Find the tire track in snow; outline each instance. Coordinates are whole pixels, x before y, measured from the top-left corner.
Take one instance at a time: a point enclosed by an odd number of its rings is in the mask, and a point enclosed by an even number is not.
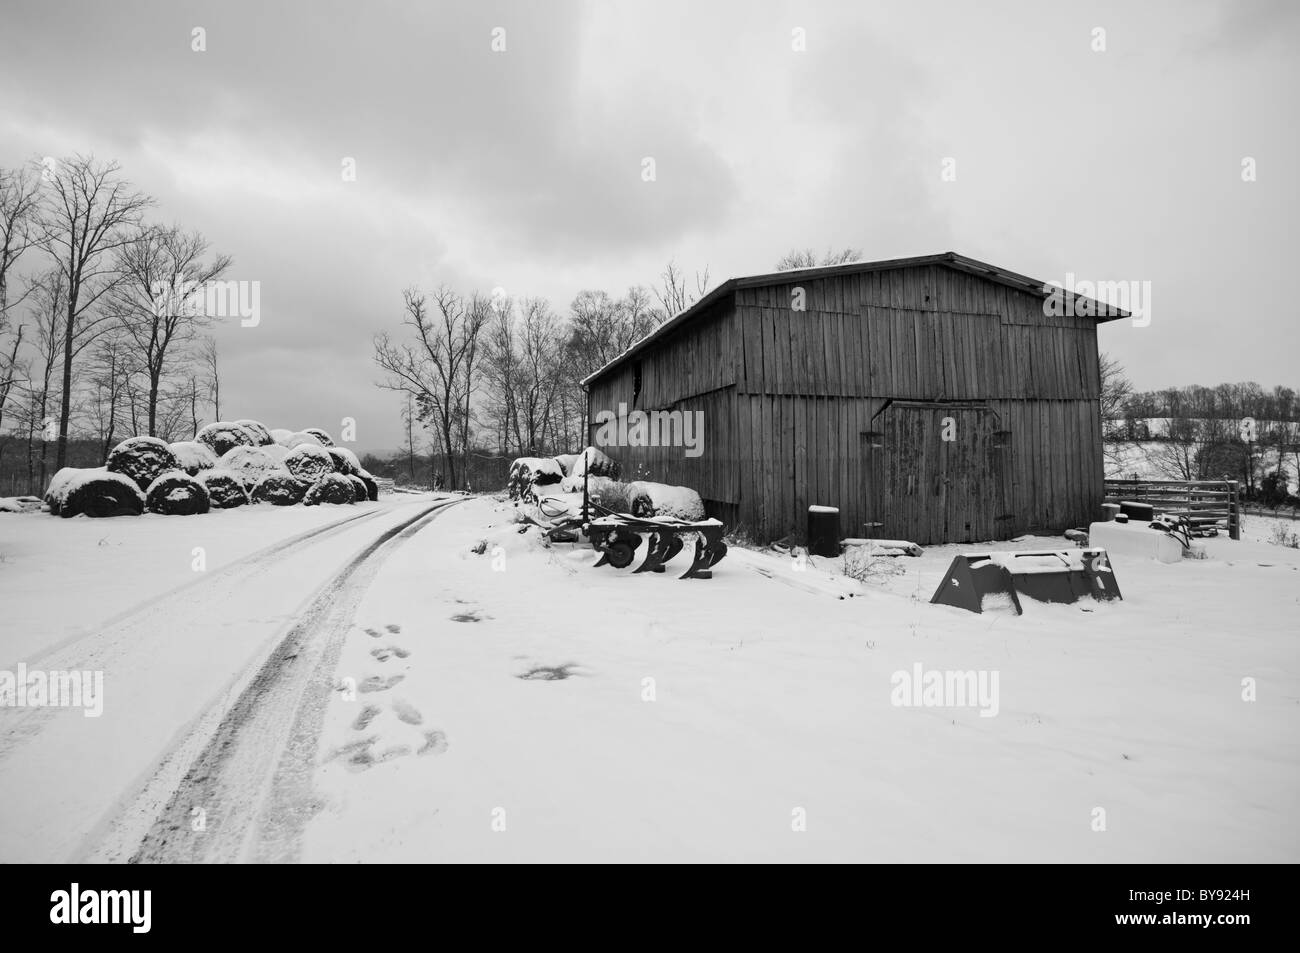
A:
[[[385,532],[326,584],[211,732],[196,730],[181,751],[200,749],[194,757],[171,757],[87,856],[92,861],[209,863],[295,859],[298,833],[314,811],[309,784],[325,710],[336,689],[331,679],[358,604],[388,554],[460,500],[443,501]],[[204,829],[199,832],[192,827],[196,807],[203,811]]]
[[[231,598],[235,598],[246,581],[262,573],[268,566],[324,540],[390,512],[390,509],[379,509],[349,517],[297,534],[233,562],[211,573],[164,593],[113,617],[98,627],[49,647],[25,661],[28,670],[64,671],[109,669],[123,649],[137,649],[142,634],[168,630],[159,621],[182,619],[191,614],[204,612]],[[32,741],[49,721],[62,713],[56,708],[0,708],[0,766],[19,747]]]

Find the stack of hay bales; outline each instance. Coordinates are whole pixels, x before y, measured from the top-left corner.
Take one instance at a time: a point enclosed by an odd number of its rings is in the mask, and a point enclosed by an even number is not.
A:
[[[130,437],[112,449],[103,468],[63,468],[54,475],[44,497],[51,513],[65,517],[81,515],[100,517],[149,513],[164,515],[193,515],[255,503],[286,505],[346,504],[378,500],[378,484],[349,449],[336,447],[329,433],[316,427],[299,431],[271,430],[257,420],[242,420],[207,424],[190,440],[171,444],[154,437]]]

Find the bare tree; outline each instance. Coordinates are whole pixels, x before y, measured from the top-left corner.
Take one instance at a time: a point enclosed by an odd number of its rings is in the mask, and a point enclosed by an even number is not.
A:
[[[446,459],[448,486],[458,486],[455,457],[467,455],[470,435],[469,412],[475,386],[474,371],[479,339],[490,310],[478,295],[468,300],[441,286],[431,295],[436,314],[431,313],[427,296],[413,287],[404,291],[405,325],[413,334],[413,342],[397,343],[385,332],[374,339],[375,361],[388,376],[379,386],[409,394],[414,398],[420,418],[432,424]]]
[[[57,161],[52,171],[47,169],[41,192],[41,232],[39,242],[54,260],[66,283],[66,309],[63,325],[63,360],[56,468],[65,466],[69,423],[72,406],[73,367],[77,341],[91,335],[108,316],[96,316],[92,310],[122,277],[114,268],[114,255],[135,239],[134,230],[144,210],[152,204],[152,199],[136,191],[118,175],[119,167],[115,162],[100,163],[92,157],[78,155]]]
[[[0,167],[0,343],[12,333],[12,339],[6,342],[0,352],[0,423],[3,417],[8,398],[17,378],[15,366],[22,342],[23,326],[10,330],[10,313],[31,291],[30,283],[21,295],[14,296],[12,287],[18,261],[36,242],[38,235],[38,180],[27,169],[7,170]]]
[[[777,263],[774,270],[781,271],[803,268],[832,266],[862,260],[864,256],[861,249],[845,248],[838,251],[828,249],[819,262],[812,248],[796,249],[787,252]]]
[[[210,319],[198,304],[195,289],[219,277],[230,264],[229,256],[217,255],[208,260],[208,242],[197,232],[185,232],[175,227],[138,227],[115,256],[115,267],[120,277],[105,297],[104,310],[118,320],[134,345],[148,382],[146,413],[147,435],[156,436],[159,396],[170,358],[190,345],[200,330]]]
[[[213,407],[213,420],[221,421],[220,408],[220,381],[218,359],[218,350],[215,338],[207,336],[202,339],[199,348],[199,358],[201,365],[204,369],[209,399]]]
[[[659,323],[687,309],[707,291],[709,282],[709,271],[707,265],[702,272],[696,271],[694,282],[695,290],[691,290],[686,278],[673,262],[669,261],[664,270],[660,275],[660,283],[655,293],[660,305]],[[644,294],[643,290],[634,288],[629,293],[629,298],[636,293]]]

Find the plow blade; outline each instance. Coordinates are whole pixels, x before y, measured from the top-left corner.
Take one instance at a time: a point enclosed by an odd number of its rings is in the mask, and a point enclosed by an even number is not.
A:
[[[1023,613],[1020,598],[1026,596],[1040,601],[1073,604],[1086,597],[1101,601],[1123,599],[1105,549],[1089,548],[1085,549],[1003,552],[956,556],[931,599],[932,604],[950,605],[978,613],[982,613],[985,596],[1001,594],[1007,597],[1018,615]]]

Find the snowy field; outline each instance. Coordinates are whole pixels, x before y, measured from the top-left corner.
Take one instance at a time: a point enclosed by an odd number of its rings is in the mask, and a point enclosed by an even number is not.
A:
[[[0,516],[0,597],[8,611],[0,662],[104,668],[105,713],[0,710],[0,860],[611,861],[961,861],[1294,862],[1300,859],[1300,652],[1294,634],[1300,602],[1300,551],[1227,538],[1202,541],[1210,558],[1173,564],[1114,559],[1124,602],[1063,606],[1025,601],[1025,616],[931,606],[928,601],[954,553],[980,547],[940,547],[882,563],[865,584],[845,579],[839,560],[816,560],[801,572],[785,557],[733,548],[710,580],[677,580],[681,556],[661,576],[595,568],[589,547],[543,546],[535,529],[519,534],[510,504],[482,497],[454,503],[377,545],[378,536],[422,514],[430,497],[388,498],[374,505],[94,521],[25,514]],[[932,669],[997,674],[995,706],[896,706],[895,673]],[[1024,540],[1007,548],[1060,548],[1056,538]],[[207,546],[207,572],[191,570],[191,549]],[[1243,700],[1243,679],[1255,679],[1256,701]]]

